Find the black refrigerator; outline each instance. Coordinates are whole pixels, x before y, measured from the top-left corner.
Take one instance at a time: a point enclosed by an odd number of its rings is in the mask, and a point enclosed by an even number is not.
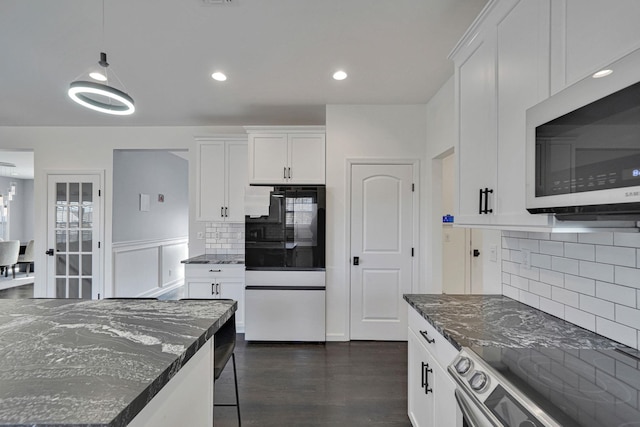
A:
[[[258,217],[245,216],[245,262],[247,270],[309,270],[325,268],[325,186],[275,186],[270,194],[269,214]]]

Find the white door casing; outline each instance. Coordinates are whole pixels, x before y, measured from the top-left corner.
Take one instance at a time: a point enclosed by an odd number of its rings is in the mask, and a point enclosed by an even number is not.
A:
[[[49,173],[47,177],[47,248],[50,255],[46,257],[46,295],[50,297],[65,298],[84,298],[97,299],[103,294],[102,273],[101,267],[103,262],[100,246],[102,239],[102,205],[101,200],[102,184],[102,174],[79,174],[67,173],[61,174]]]
[[[351,164],[350,234],[351,260],[350,291],[351,295],[350,312],[350,339],[407,340],[407,308],[402,295],[411,292],[413,287],[414,265],[412,253],[414,249],[414,206],[414,164]],[[360,265],[354,265],[354,257],[358,257]]]

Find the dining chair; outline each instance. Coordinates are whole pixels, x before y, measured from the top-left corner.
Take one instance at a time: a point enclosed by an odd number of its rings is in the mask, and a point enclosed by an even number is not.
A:
[[[26,269],[26,276],[29,276],[31,265],[34,261],[34,240],[30,240],[26,246],[24,253],[19,255],[17,262],[19,264],[27,264]]]
[[[16,240],[10,240],[8,241],[0,241],[0,267],[4,268],[5,277],[7,277],[9,267],[11,267],[12,271],[13,278],[15,279],[15,264],[17,263],[19,254],[20,246],[20,241]]]

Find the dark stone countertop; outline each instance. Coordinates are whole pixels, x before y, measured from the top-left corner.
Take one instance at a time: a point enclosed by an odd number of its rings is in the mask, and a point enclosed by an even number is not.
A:
[[[236,302],[206,300],[198,301],[100,300],[27,299],[23,300],[0,300],[0,425],[69,427],[74,426],[123,426],[129,423],[139,412],[233,314],[238,306]]]
[[[403,298],[458,349],[465,347],[534,348],[594,349],[626,348],[624,345],[504,296],[498,295],[454,295],[408,294]]]
[[[245,263],[244,255],[226,254],[205,254],[186,259],[181,261],[181,263],[188,264],[235,264],[240,265]]]

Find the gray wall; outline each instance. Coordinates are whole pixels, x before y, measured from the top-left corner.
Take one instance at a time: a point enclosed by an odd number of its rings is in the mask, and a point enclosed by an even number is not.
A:
[[[189,220],[188,161],[165,150],[113,150],[113,218],[112,239],[113,243],[120,242],[188,237]],[[150,211],[140,211],[139,197],[141,193],[150,195]],[[164,204],[158,201],[158,194],[164,194]]]

